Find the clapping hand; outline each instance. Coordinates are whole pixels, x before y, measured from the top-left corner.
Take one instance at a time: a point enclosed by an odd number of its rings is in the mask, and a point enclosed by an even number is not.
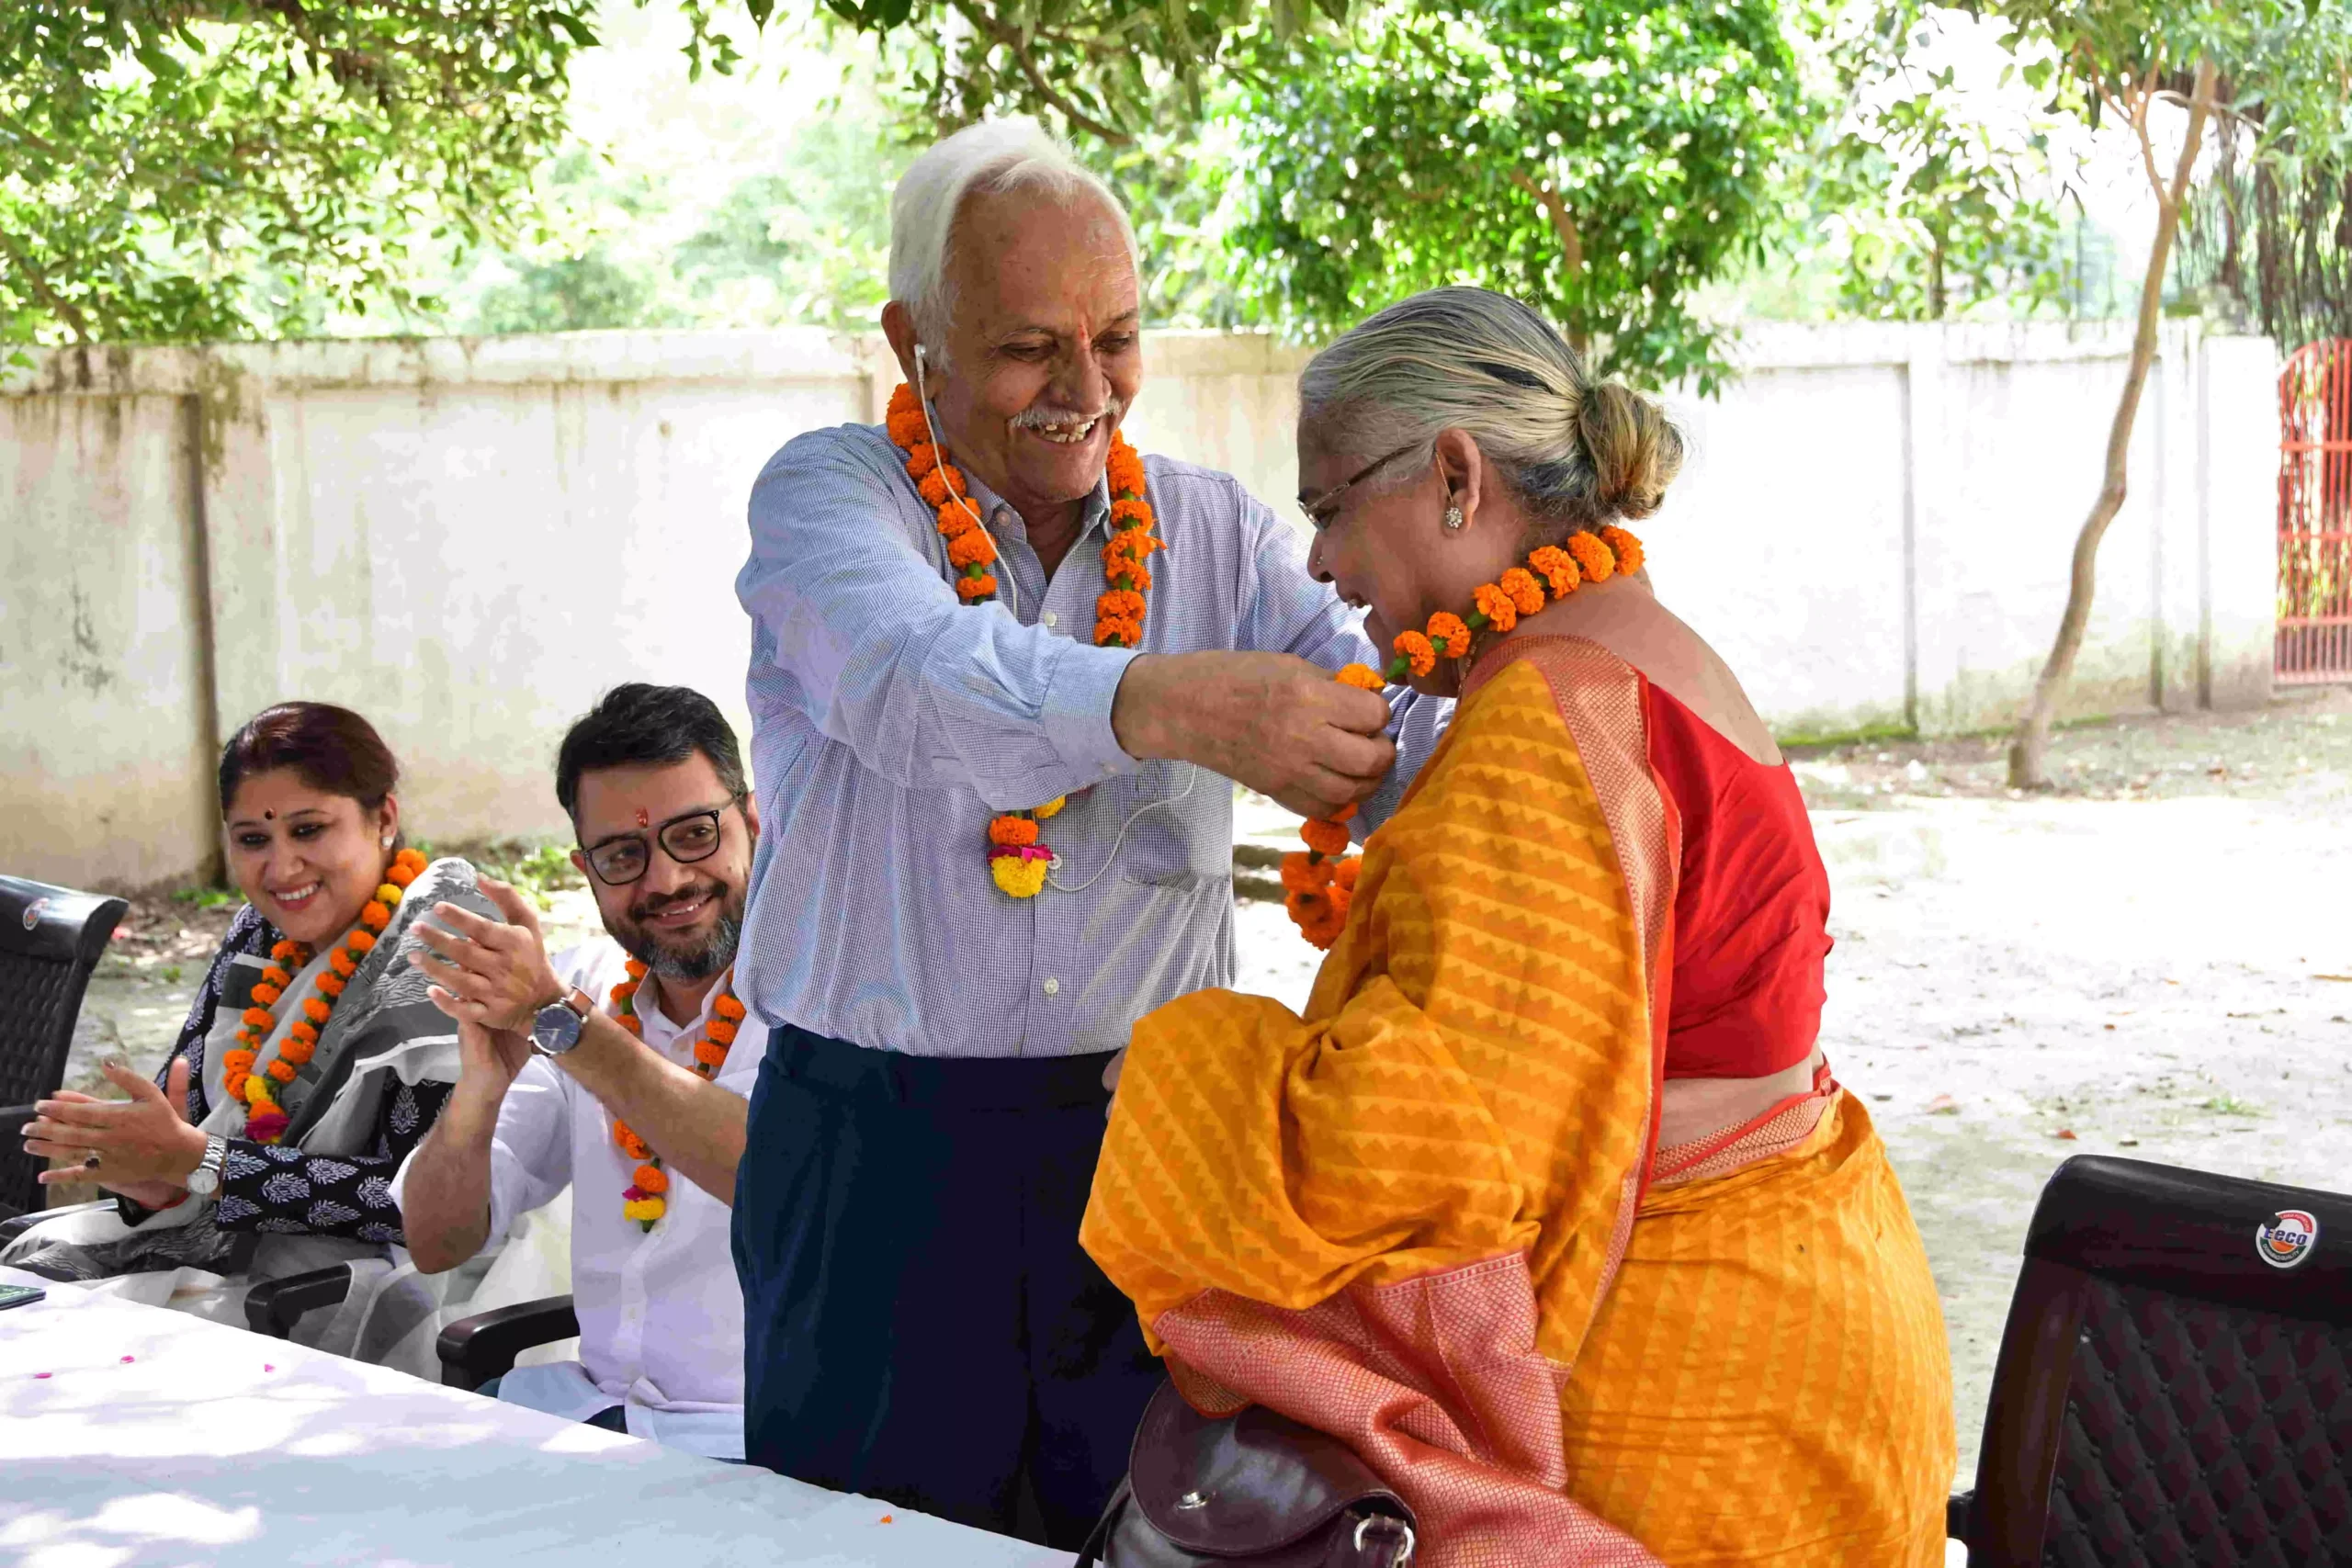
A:
[[[474,1022],[492,1031],[528,1031],[537,1011],[566,993],[548,961],[535,909],[508,885],[482,876],[479,886],[506,919],[503,925],[445,902],[435,906],[428,919],[418,919],[413,928],[425,946],[410,953],[410,962],[433,983],[430,995],[435,1006],[460,1023]]]
[[[128,1100],[103,1100],[74,1090],[62,1090],[38,1103],[38,1117],[22,1130],[27,1153],[73,1163],[40,1172],[37,1179],[43,1185],[92,1180],[150,1209],[168,1208],[185,1197],[185,1179],[203,1160],[207,1136],[186,1120],[188,1059],[175,1057],[162,1089],[115,1059],[101,1065],[106,1077],[129,1095]]]

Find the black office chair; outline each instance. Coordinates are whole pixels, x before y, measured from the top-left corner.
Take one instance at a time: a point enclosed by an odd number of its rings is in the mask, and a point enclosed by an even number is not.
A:
[[[0,1106],[28,1103],[61,1089],[65,1067],[87,981],[129,906],[122,898],[94,895],[8,876],[0,876]],[[47,1162],[25,1153],[17,1137],[0,1137],[0,1220],[26,1214],[43,1206],[44,1190],[36,1179]]]
[[[2105,1156],[2075,1156],[2052,1174],[2034,1214],[1991,1390],[1975,1489],[1951,1499],[1947,1530],[1968,1546],[1971,1568],[2310,1568],[2352,1566],[2352,1198]]]
[[[522,1350],[575,1337],[580,1332],[571,1297],[566,1293],[474,1314],[445,1327],[435,1341],[444,1385],[471,1391],[511,1370]],[[347,1265],[338,1265],[256,1283],[247,1292],[244,1306],[248,1327],[255,1333],[286,1339],[305,1313],[340,1303],[347,1296],[352,1278]]]
[[[471,1391],[512,1370],[518,1355],[526,1348],[576,1337],[580,1332],[571,1295],[566,1294],[515,1304],[470,1316],[444,1328],[436,1342],[444,1385]]]

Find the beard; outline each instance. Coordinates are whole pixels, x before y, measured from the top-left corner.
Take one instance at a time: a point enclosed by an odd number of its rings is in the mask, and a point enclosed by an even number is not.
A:
[[[652,896],[631,904],[625,917],[609,925],[610,933],[626,953],[645,964],[656,976],[684,983],[697,983],[720,973],[734,962],[740,942],[747,897],[742,889],[711,878],[673,894]],[[706,930],[671,934],[644,923],[673,905],[708,897],[718,907],[718,918]]]

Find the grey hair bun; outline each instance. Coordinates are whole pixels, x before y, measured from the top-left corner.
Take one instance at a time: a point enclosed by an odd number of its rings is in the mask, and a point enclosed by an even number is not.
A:
[[[1588,529],[1654,514],[1682,463],[1682,436],[1656,402],[1617,382],[1593,383],[1580,355],[1532,307],[1492,290],[1458,287],[1425,291],[1378,312],[1317,354],[1301,376],[1301,423],[1347,429],[1349,446],[1374,454],[1432,441],[1446,428],[1466,429],[1517,489],[1529,510],[1547,523]]]

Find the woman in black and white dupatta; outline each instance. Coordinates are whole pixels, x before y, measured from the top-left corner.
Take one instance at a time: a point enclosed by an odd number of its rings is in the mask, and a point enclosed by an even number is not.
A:
[[[498,920],[469,864],[454,857],[425,864],[400,848],[397,762],[362,716],[329,705],[293,702],[264,710],[228,741],[219,770],[229,865],[246,899],[209,968],[172,1058],[154,1085],[111,1063],[106,1072],[131,1099],[111,1102],[62,1090],[24,1131],[28,1150],[62,1162],[41,1180],[96,1180],[115,1201],[62,1213],[21,1235],[0,1260],[57,1280],[112,1280],[114,1292],[238,1323],[248,1285],[341,1262],[351,1265],[353,1288],[338,1310],[309,1314],[296,1332],[302,1342],[429,1374],[431,1328],[480,1279],[487,1259],[465,1280],[419,1277],[407,1262],[390,1179],[440,1112],[458,1071],[456,1035],[407,957],[416,919],[443,900]],[[379,888],[414,876],[397,906],[387,910]],[[248,1071],[267,1089],[250,1103],[238,1093]],[[306,1005],[331,1007],[324,1021],[301,1028]],[[382,925],[372,944],[349,939],[370,922]],[[337,956],[352,972],[336,987]]]

